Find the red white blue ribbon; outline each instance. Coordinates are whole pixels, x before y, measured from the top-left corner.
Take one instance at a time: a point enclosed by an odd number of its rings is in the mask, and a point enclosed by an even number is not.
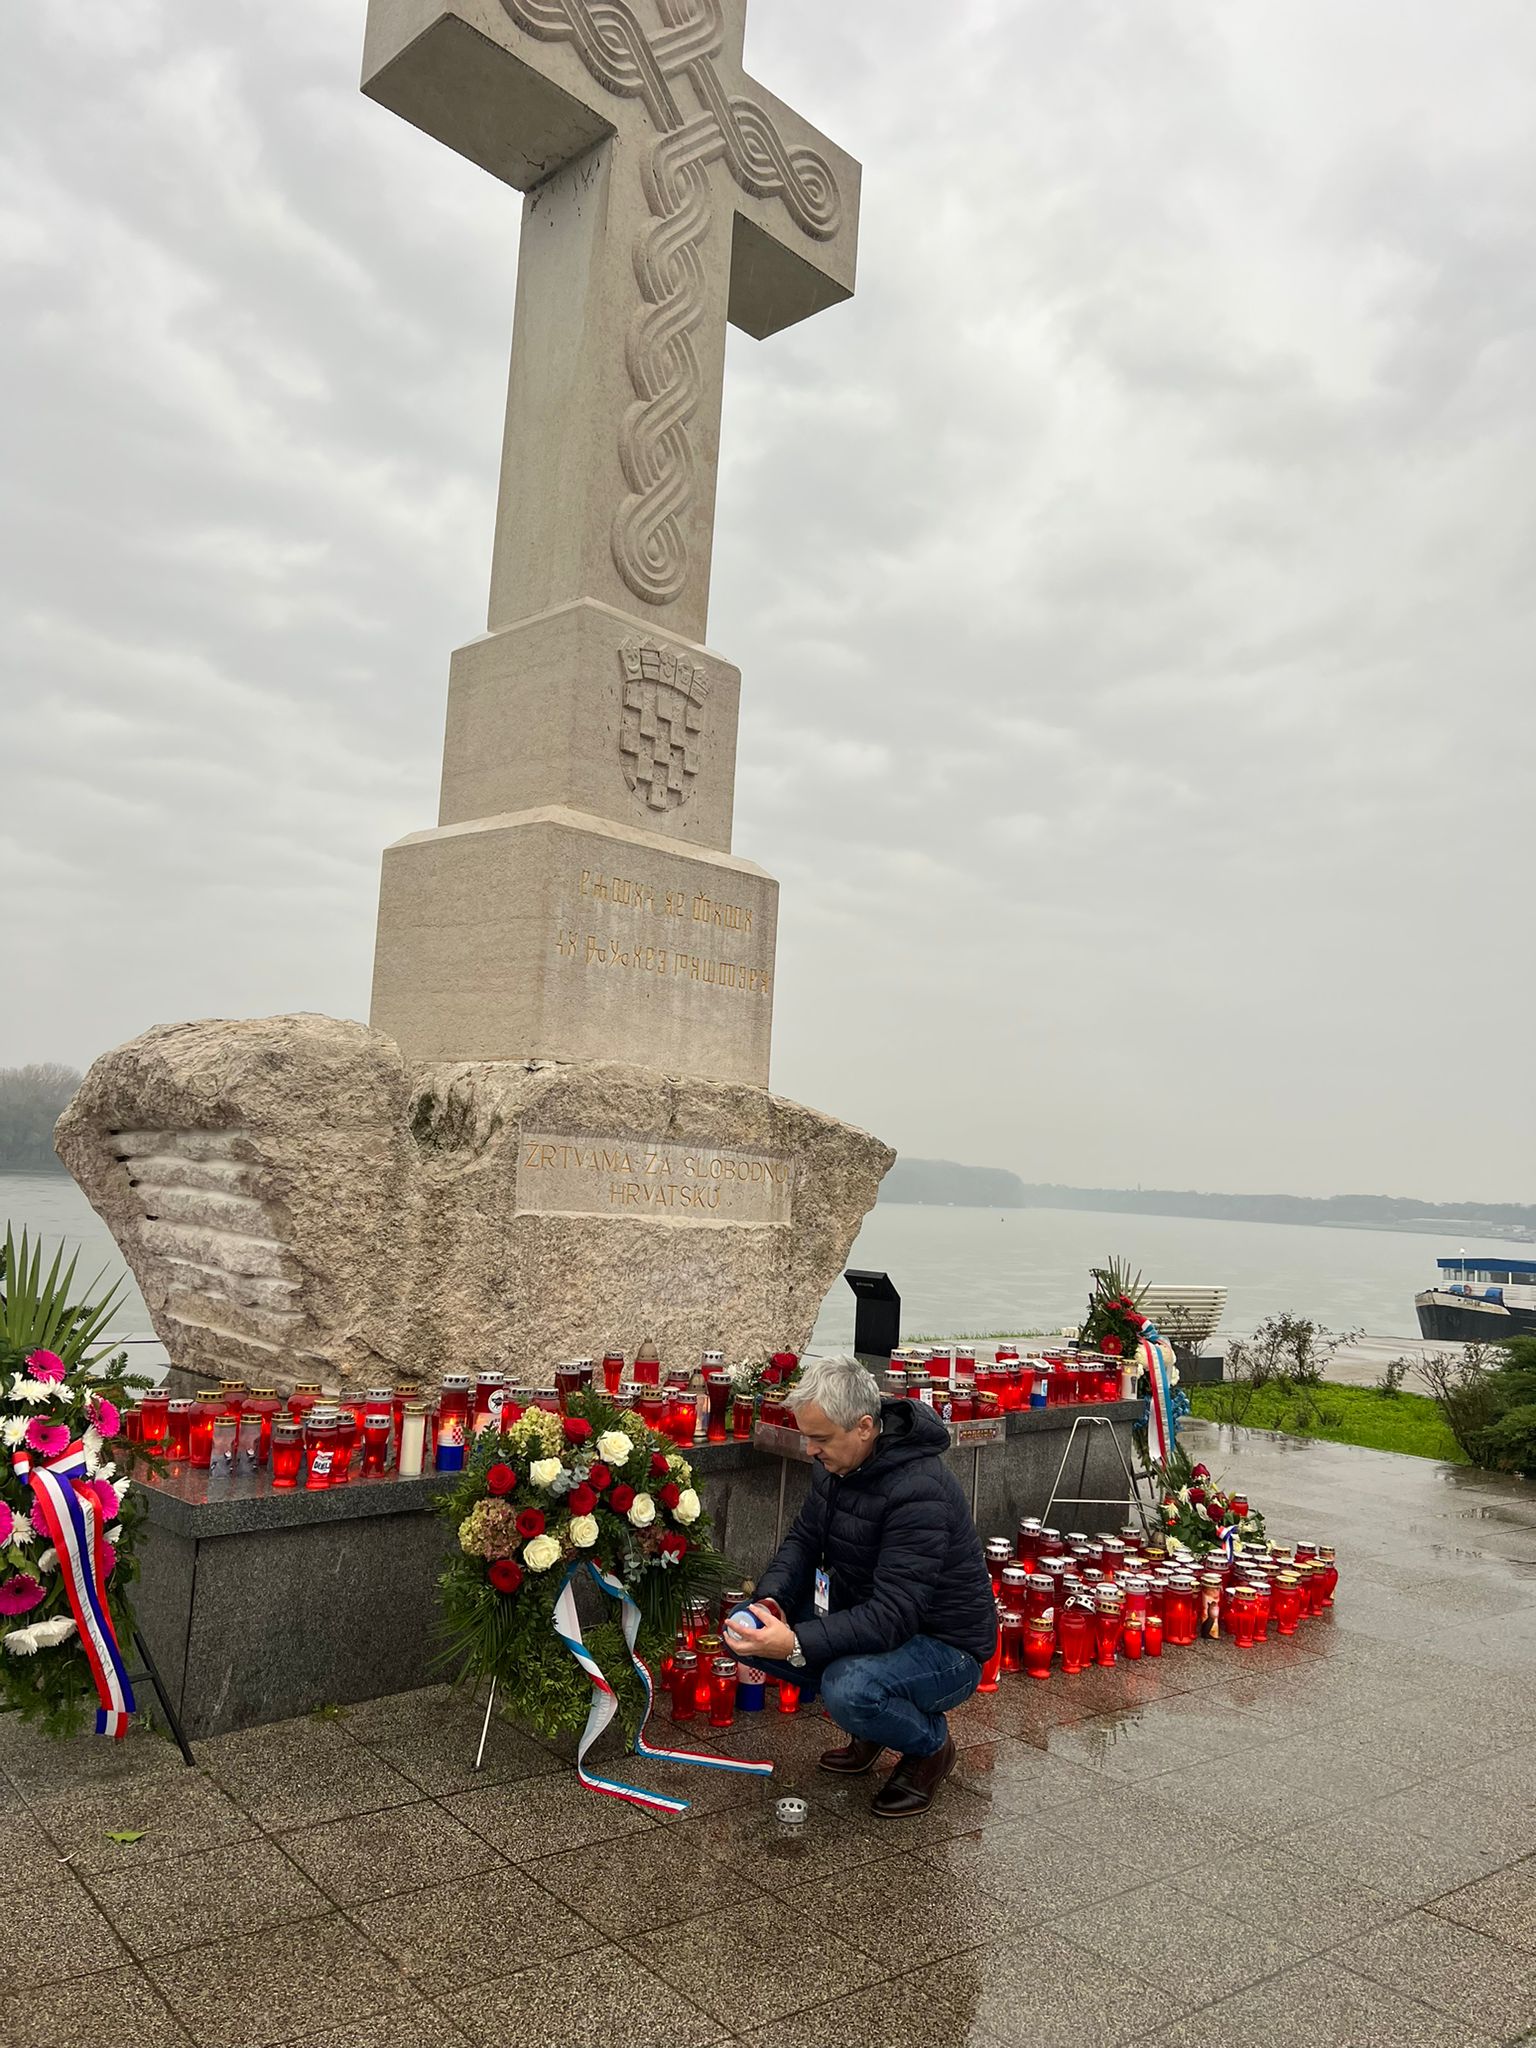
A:
[[[680,1814],[689,1810],[689,1802],[636,1788],[588,1769],[586,1754],[617,1713],[617,1701],[611,1685],[584,1642],[572,1585],[584,1567],[571,1565],[554,1604],[554,1630],[592,1682],[592,1700],[586,1725],[578,1742],[577,1769],[581,1781],[589,1788],[653,1811]],[[624,1584],[590,1559],[585,1568],[598,1586],[621,1605],[621,1626],[628,1654],[643,1686],[646,1703],[635,1742],[636,1754],[664,1762],[695,1764],[709,1768],[766,1777],[773,1773],[772,1760],[750,1761],[657,1746],[646,1739],[645,1729],[654,1707],[654,1684],[648,1668],[636,1648],[641,1615]]]
[[[116,1641],[105,1587],[113,1555],[105,1540],[105,1518],[95,1493],[77,1482],[86,1474],[84,1443],[77,1441],[57,1458],[35,1467],[24,1449],[13,1456],[13,1472],[32,1490],[34,1519],[39,1521],[57,1554],[65,1589],[98,1694],[97,1732],[122,1740],[136,1702]]]
[[[1162,1340],[1154,1336],[1141,1342],[1142,1360],[1149,1380],[1149,1401],[1147,1439],[1148,1461],[1159,1466],[1166,1465],[1173,1453],[1175,1441],[1171,1390],[1167,1374],[1167,1352]]]

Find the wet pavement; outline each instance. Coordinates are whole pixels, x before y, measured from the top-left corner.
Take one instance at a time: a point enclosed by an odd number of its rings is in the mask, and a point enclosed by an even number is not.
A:
[[[0,1961],[0,2045],[17,2048],[88,2038],[150,2048],[193,2042],[212,2048],[426,2048],[433,2043],[622,2048],[736,2041],[781,2048],[1158,2043],[1163,2048],[1476,2048],[1528,2039],[1536,2025],[1536,1489],[1421,1460],[1193,1428],[1185,1441],[1267,1513],[1273,1534],[1336,1542],[1343,1574],[1335,1611],[1246,1654],[1224,1641],[1040,1685],[1019,1676],[955,1715],[960,1768],[930,1813],[912,1824],[872,1819],[869,1782],[840,1785],[813,1768],[830,1726],[817,1714],[744,1718],[719,1746],[777,1760],[773,1783],[627,1761],[625,1775],[696,1802],[688,1816],[661,1822],[581,1788],[558,1750],[498,1723],[478,1777],[474,1707],[435,1689],[199,1743],[195,1771],[154,1735],[57,1747],[0,1722],[0,1792],[14,1909]],[[770,1802],[790,1789],[810,1796],[805,1826],[781,1831]]]

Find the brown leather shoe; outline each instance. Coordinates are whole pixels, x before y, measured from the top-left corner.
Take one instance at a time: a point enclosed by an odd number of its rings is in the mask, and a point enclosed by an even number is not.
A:
[[[884,1752],[882,1745],[850,1737],[845,1744],[822,1753],[818,1761],[818,1769],[833,1775],[862,1776],[872,1770]]]
[[[927,1757],[903,1756],[871,1803],[876,1817],[889,1818],[914,1817],[928,1810],[938,1789],[954,1768],[957,1755],[952,1736],[937,1753]]]

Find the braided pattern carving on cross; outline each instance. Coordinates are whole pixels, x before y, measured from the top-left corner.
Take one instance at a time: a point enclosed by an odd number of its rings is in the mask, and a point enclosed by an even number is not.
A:
[[[742,73],[743,0],[406,0],[371,0],[365,91],[527,192],[491,616],[493,627],[570,599],[641,600],[690,637],[704,636],[726,321],[762,337],[848,295],[852,287],[858,204],[858,167]]]

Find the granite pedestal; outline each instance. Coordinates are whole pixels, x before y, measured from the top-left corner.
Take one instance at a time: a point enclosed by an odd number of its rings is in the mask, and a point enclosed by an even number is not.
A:
[[[434,1508],[452,1476],[355,1481],[331,1492],[272,1492],[266,1477],[219,1479],[187,1471],[143,1486],[148,1512],[136,1604],[141,1626],[189,1736],[195,1739],[428,1684],[435,1676],[437,1584],[453,1538]],[[969,1495],[974,1482],[981,1535],[1012,1532],[1023,1515],[1043,1513],[1077,1413],[1100,1418],[1080,1431],[1060,1492],[1110,1497],[1115,1506],[1058,1508],[1058,1526],[1091,1531],[1117,1528],[1125,1520],[1123,1472],[1106,1423],[1113,1423],[1123,1449],[1138,1404],[1122,1403],[1085,1410],[1013,1415],[1003,1444],[951,1453],[951,1463]],[[810,1467],[732,1442],[695,1447],[689,1456],[720,1547],[749,1578],[761,1572],[806,1492]]]

